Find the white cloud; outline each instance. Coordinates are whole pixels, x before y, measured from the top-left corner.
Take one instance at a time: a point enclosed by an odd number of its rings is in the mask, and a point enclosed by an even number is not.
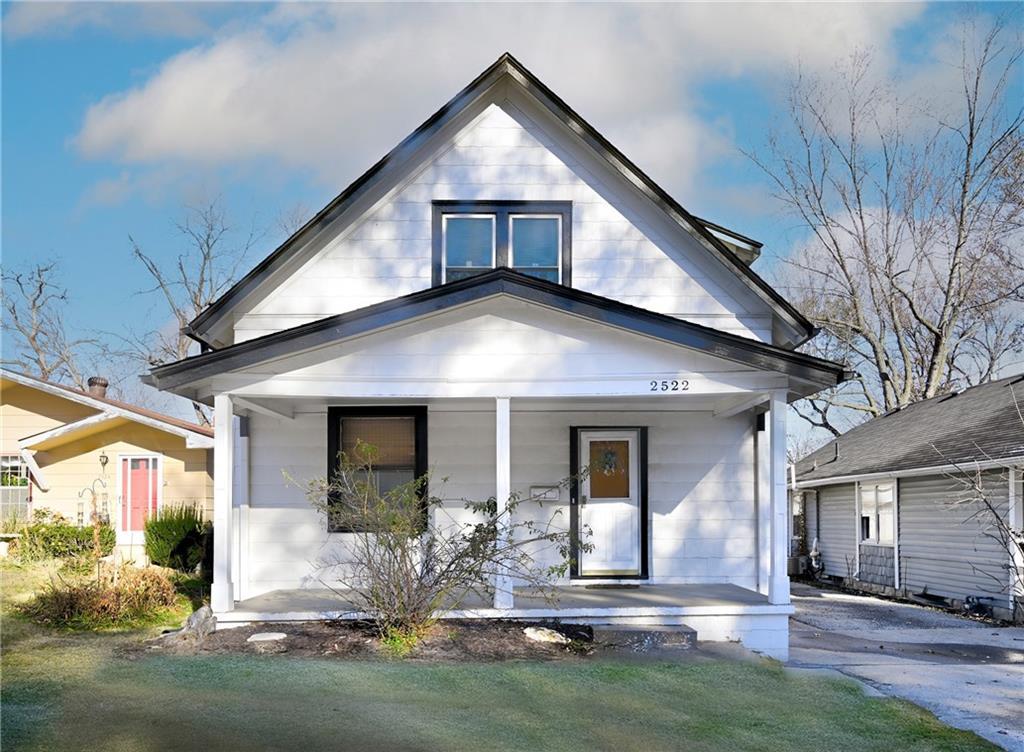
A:
[[[211,31],[205,16],[220,9],[215,3],[172,2],[75,2],[24,1],[4,4],[3,33],[7,42],[24,38],[44,36],[63,36],[80,29],[95,29],[121,36],[160,36],[192,38]]]
[[[824,71],[842,51],[865,45],[887,46],[893,32],[922,11],[910,4],[871,5],[695,4],[673,6],[583,5],[372,6],[285,4],[244,27],[236,27],[170,59],[142,85],[110,96],[90,107],[74,143],[83,156],[145,166],[173,162],[215,167],[265,160],[290,168],[308,170],[332,187],[345,183],[372,163],[505,50],[509,50],[651,174],[676,192],[690,188],[704,165],[732,148],[727,127],[703,120],[696,108],[696,85],[710,77],[747,75],[770,80],[786,72],[798,57],[804,66]]]

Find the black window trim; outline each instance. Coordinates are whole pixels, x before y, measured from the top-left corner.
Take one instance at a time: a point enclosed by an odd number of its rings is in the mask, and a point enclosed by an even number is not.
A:
[[[340,421],[345,418],[402,417],[412,417],[414,421],[415,453],[414,464],[414,478],[422,478],[428,472],[428,408],[424,405],[407,405],[385,406],[328,406],[327,432],[328,464],[328,479],[333,482],[337,478],[339,467],[339,453],[341,449]],[[360,532],[352,528],[332,527],[329,518],[327,524],[327,533],[343,533]],[[420,491],[422,500],[426,501],[427,488],[423,487]],[[422,511],[427,512],[425,503]]]
[[[494,268],[510,268],[510,224],[512,215],[557,215],[561,217],[560,284],[571,288],[572,254],[572,201],[494,200],[467,201],[459,200],[434,200],[432,204],[432,285],[437,286],[445,283],[444,274],[443,222],[445,215],[457,214],[495,214],[495,229]]]

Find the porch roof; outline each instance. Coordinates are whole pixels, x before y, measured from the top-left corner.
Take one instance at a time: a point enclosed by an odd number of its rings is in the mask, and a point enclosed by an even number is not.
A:
[[[507,296],[605,325],[701,352],[761,370],[781,373],[814,386],[808,393],[842,382],[849,375],[842,365],[630,305],[579,290],[525,275],[506,268],[500,268],[477,276],[452,282],[201,354],[155,368],[143,380],[159,389],[175,391],[184,390],[200,381],[279,358],[296,354],[496,296]]]

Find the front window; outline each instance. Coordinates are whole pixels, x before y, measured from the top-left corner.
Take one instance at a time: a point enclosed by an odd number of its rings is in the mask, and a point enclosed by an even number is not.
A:
[[[480,274],[495,268],[506,267],[553,283],[570,284],[571,262],[571,202],[535,201],[470,202],[437,201],[434,205],[434,284],[443,284]]]
[[[372,466],[372,479],[381,493],[385,493],[403,484],[416,480],[426,474],[426,409],[422,407],[338,408],[329,408],[328,448],[330,457],[329,474],[334,478],[340,469],[341,453],[351,462],[358,463],[362,457],[357,449],[360,442],[372,446],[375,450]],[[351,528],[344,529],[329,523],[330,532],[352,532]]]
[[[861,510],[860,521],[860,537],[862,542],[873,543],[880,545],[893,545],[895,524],[895,483],[891,481],[877,483],[861,484],[860,489]]]

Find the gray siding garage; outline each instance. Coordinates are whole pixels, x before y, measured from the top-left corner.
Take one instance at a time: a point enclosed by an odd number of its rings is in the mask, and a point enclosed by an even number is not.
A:
[[[926,592],[961,601],[967,596],[1005,596],[1008,579],[1006,551],[986,533],[993,533],[993,527],[979,503],[962,503],[965,496],[963,482],[945,475],[902,479],[899,485],[900,563],[902,585],[908,593]],[[988,497],[1004,517],[1008,514],[1008,479],[1005,472],[993,470],[983,473],[983,482]]]
[[[1024,373],[907,405],[861,424],[795,463],[795,493],[804,495],[806,546],[818,540],[825,574],[881,595],[936,596],[955,608],[971,597],[990,608],[995,616],[1024,620],[1024,562],[1015,554],[1005,528],[1024,529],[1024,421],[1018,406],[1024,403]]]

